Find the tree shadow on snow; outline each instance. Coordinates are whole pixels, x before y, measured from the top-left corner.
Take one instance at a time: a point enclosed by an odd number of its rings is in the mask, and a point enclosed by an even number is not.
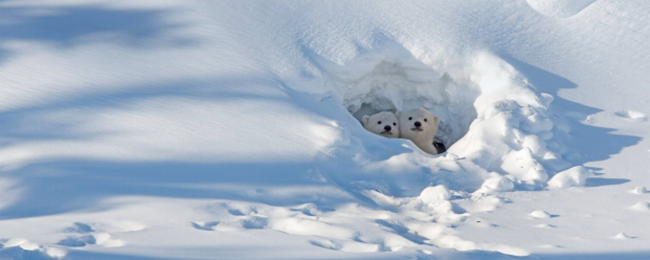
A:
[[[297,186],[314,187],[328,185],[303,178],[304,174],[312,169],[309,164],[255,163],[191,163],[153,162],[145,163],[63,160],[54,162],[34,164],[12,172],[20,180],[16,187],[24,190],[19,199],[11,205],[0,210],[0,219],[10,219],[63,213],[80,209],[95,210],[104,210],[112,205],[100,202],[104,199],[123,196],[142,196],[203,199],[221,199],[257,202],[277,206],[297,205],[321,200],[321,206],[334,205],[342,201],[322,201],[325,197],[332,198],[331,194],[321,194],[309,192],[308,188],[295,190],[290,188]]]
[[[320,210],[327,211],[342,203],[359,202],[374,206],[374,202],[363,196],[344,188],[339,192],[319,194],[318,187],[348,185],[339,183],[336,178],[329,178],[329,172],[340,175],[346,175],[354,162],[353,155],[345,155],[335,158],[317,162],[308,160],[300,162],[209,162],[187,162],[182,159],[175,161],[165,160],[117,161],[109,159],[88,159],[64,157],[51,157],[28,162],[24,167],[4,172],[0,175],[17,181],[8,191],[16,191],[21,195],[0,211],[0,219],[10,219],[57,214],[83,209],[90,210],[102,210],[115,206],[103,200],[123,196],[142,196],[203,199],[222,199],[262,203],[275,206],[290,206],[308,203],[315,203]],[[262,100],[276,102],[286,102],[314,114],[336,120],[356,135],[379,139],[363,129],[357,121],[331,98],[295,91],[276,81],[265,81],[254,77],[235,76],[218,81],[173,82],[167,87],[137,86],[107,93],[93,93],[77,96],[40,106],[20,109],[0,113],[0,132],[7,143],[0,142],[0,148],[4,145],[46,140],[90,140],[121,134],[109,132],[74,134],[67,125],[52,125],[41,117],[53,111],[72,109],[115,109],[128,108],[128,104],[158,97],[181,97],[188,100],[204,100],[229,102]],[[229,87],[256,84],[282,89],[287,96],[268,96],[251,92],[242,92]],[[364,149],[386,149],[385,142],[361,142],[350,140]],[[409,151],[396,142],[390,146],[392,150]],[[379,159],[386,159],[387,154],[374,154]],[[32,116],[35,120],[23,121]],[[382,179],[380,175],[372,179]]]
[[[562,98],[558,94],[561,89],[571,89],[579,87],[576,84],[567,79],[521,61],[505,54],[499,55],[530,80],[529,81],[538,91],[550,94],[554,97],[554,101],[551,103],[550,110],[554,115],[558,116],[567,123],[571,130],[569,138],[558,136],[554,138],[565,138],[568,140],[560,140],[566,144],[579,155],[566,159],[576,165],[581,165],[591,162],[605,160],[616,154],[620,153],[623,148],[632,146],[640,142],[641,137],[636,136],[613,134],[616,129],[593,126],[582,122],[590,115],[603,111],[597,108],[588,106]],[[592,186],[617,185],[630,181],[626,179],[620,179],[592,178],[587,180],[587,186]],[[602,175],[600,172],[596,175]]]
[[[137,10],[115,9],[97,5],[89,5],[85,6],[41,7],[36,6],[22,7],[0,7],[0,16],[5,22],[0,22],[0,64],[15,53],[7,49],[3,49],[2,44],[12,41],[29,41],[41,43],[46,43],[58,48],[69,48],[84,42],[95,41],[116,43],[136,48],[169,47],[180,47],[192,44],[196,42],[187,38],[175,37],[164,37],[170,31],[185,27],[186,24],[172,23],[164,19],[169,11],[161,9],[151,10],[141,9]]]
[[[252,172],[251,176],[243,176],[267,181],[269,186],[274,184],[268,169],[285,169],[289,172],[297,171],[306,165],[257,165],[169,163],[146,162],[132,163],[97,161],[74,159],[52,159],[36,163],[17,170],[0,173],[2,177],[10,177],[17,181],[9,191],[19,191],[21,197],[0,211],[0,219],[56,214],[92,206],[101,199],[122,194],[180,197],[203,197],[208,198],[225,197],[217,190],[182,187],[176,184],[192,184],[216,182],[236,182],[232,179],[219,179],[223,172],[247,169]],[[86,43],[107,43],[134,48],[154,48],[183,47],[197,43],[197,39],[183,38],[172,33],[189,25],[166,19],[169,12],[179,10],[153,9],[116,9],[98,5],[56,6],[0,7],[0,67],[11,55],[20,55],[6,45],[11,42],[34,42],[56,48],[67,49]],[[82,91],[50,103],[7,111],[0,113],[0,147],[15,143],[45,140],[79,140],[113,133],[99,133],[95,135],[78,135],[66,132],[66,125],[29,124],[27,128],[21,126],[25,118],[41,115],[60,110],[80,108],[119,108],[131,101],[166,96],[208,99],[217,99],[220,95],[211,91],[214,86],[245,84],[256,79],[235,76],[207,82],[194,82],[182,81],[146,86],[123,86],[119,88],[109,87],[94,91]],[[254,95],[233,92],[225,96],[232,99],[246,99],[261,98]]]

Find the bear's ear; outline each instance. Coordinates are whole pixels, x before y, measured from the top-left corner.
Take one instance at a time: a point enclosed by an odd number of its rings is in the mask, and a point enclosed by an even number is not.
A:
[[[399,120],[399,118],[402,113],[402,111],[397,111],[396,110],[395,115]]]
[[[370,116],[368,115],[364,115],[362,118],[362,122],[363,126],[366,126],[368,123]]]
[[[436,125],[438,125],[440,122],[441,121],[439,116],[435,115],[433,115],[433,119]]]

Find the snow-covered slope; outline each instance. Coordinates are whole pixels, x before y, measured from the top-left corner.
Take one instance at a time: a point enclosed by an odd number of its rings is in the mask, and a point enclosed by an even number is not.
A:
[[[19,259],[433,259],[539,258],[572,259],[650,258],[649,200],[650,173],[643,163],[650,153],[648,118],[650,111],[650,52],[645,44],[650,38],[650,4],[640,1],[319,1],[66,1],[0,0],[0,258]],[[403,110],[423,106],[443,119],[437,137],[449,147],[447,154],[426,155],[408,140],[382,138],[364,130],[358,120],[362,115],[382,110]]]

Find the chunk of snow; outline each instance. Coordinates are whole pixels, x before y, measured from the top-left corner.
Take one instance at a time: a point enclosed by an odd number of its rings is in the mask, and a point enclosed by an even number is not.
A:
[[[539,137],[535,135],[529,135],[524,138],[524,141],[522,145],[522,146],[530,149],[532,153],[538,156],[539,157],[543,157],[546,153],[547,152],[546,147],[546,143]]]
[[[644,201],[640,201],[630,207],[630,209],[638,211],[646,212],[650,212],[650,202]]]
[[[543,182],[548,180],[548,175],[545,169],[538,161],[535,156],[529,148],[525,147],[518,151],[510,151],[504,158],[501,168],[505,171],[515,176],[518,180],[529,183],[533,183],[536,181]]]
[[[631,237],[622,232],[619,233],[612,238],[622,240],[630,239]]]
[[[545,211],[541,210],[536,210],[531,213],[530,216],[535,217],[533,218],[544,219],[551,218],[551,215]]]
[[[586,179],[592,175],[591,171],[582,166],[577,166],[561,172],[552,177],[548,182],[548,189],[563,189],[578,186],[580,187],[586,185]]]
[[[547,132],[552,130],[554,125],[552,121],[549,119],[539,114],[533,114],[527,118],[528,120],[523,122],[522,128],[527,131],[531,133],[538,133]]]
[[[45,251],[46,254],[50,257],[59,259],[64,257],[67,255],[67,251],[61,248],[57,247],[48,247]]]
[[[13,247],[18,246],[23,249],[26,250],[36,250],[40,248],[40,246],[36,243],[35,243],[23,238],[12,238],[14,239],[10,239],[4,243],[3,244],[4,247]]]
[[[434,207],[451,198],[451,193],[446,187],[442,185],[437,185],[439,186],[429,187],[425,188],[420,194],[419,199],[426,204]]]
[[[648,190],[643,186],[639,186],[635,187],[632,191],[632,193],[639,194],[643,194],[648,192]]]
[[[514,188],[514,183],[511,179],[501,176],[497,176],[499,177],[493,177],[486,180],[484,182],[481,187],[477,192],[484,193],[488,193],[493,191],[496,192],[503,192],[512,191]]]
[[[489,195],[491,196],[485,196],[477,197],[474,201],[474,205],[471,207],[470,212],[487,212],[492,211],[504,204],[504,200],[498,197]]]

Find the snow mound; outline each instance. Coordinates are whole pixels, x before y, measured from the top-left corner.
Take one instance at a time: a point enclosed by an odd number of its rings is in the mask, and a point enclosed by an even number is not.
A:
[[[563,18],[567,18],[575,15],[586,8],[597,0],[527,0],[527,3],[535,10],[544,15],[552,17]]]
[[[629,208],[636,211],[646,212],[650,212],[650,202],[644,201],[640,201]]]
[[[537,211],[533,211],[530,215],[531,216],[534,218],[543,219],[551,218],[551,215],[545,211],[541,210],[535,210]]]
[[[428,187],[423,190],[419,197],[424,203],[428,205],[435,206],[440,204],[444,201],[448,201],[451,197],[451,193],[445,186],[440,185],[433,187]]]
[[[587,178],[592,175],[591,171],[582,166],[577,166],[561,172],[555,175],[548,183],[548,189],[559,189],[568,188],[576,186],[580,187],[585,185]]]
[[[648,193],[648,190],[643,186],[638,186],[634,188],[631,192],[635,194],[641,194]]]
[[[624,233],[621,232],[619,233],[613,237],[611,238],[621,240],[631,239],[632,237],[629,236]]]
[[[476,192],[478,193],[482,193],[487,194],[495,192],[506,192],[511,191],[514,189],[514,185],[513,181],[508,178],[501,176],[496,176],[498,177],[493,177],[486,180],[485,181],[481,187],[482,188]]]
[[[432,163],[430,156],[425,160],[415,155],[398,155],[384,162],[374,162],[373,170],[390,168],[394,171],[419,171],[420,167],[429,168],[434,172],[441,172],[436,162],[451,161],[465,169],[476,169],[461,178],[431,181],[433,185],[444,184],[449,188],[476,191],[486,179],[504,175],[507,179],[493,179],[486,183],[483,190],[508,191],[518,187],[537,189],[545,187],[548,176],[571,166],[561,156],[567,147],[554,139],[558,131],[566,133],[566,127],[557,127],[553,115],[547,110],[553,99],[551,95],[539,92],[511,65],[491,53],[479,52],[451,59],[441,59],[436,62],[423,62],[427,60],[438,60],[434,57],[415,58],[416,51],[397,44],[386,44],[368,51],[343,65],[318,57],[314,59],[324,74],[326,89],[330,90],[347,110],[359,121],[363,116],[381,111],[405,110],[416,107],[423,107],[442,119],[435,137],[445,143],[453,157],[436,157]],[[413,145],[406,142],[408,147],[417,150]],[[448,172],[458,172],[454,168]]]

